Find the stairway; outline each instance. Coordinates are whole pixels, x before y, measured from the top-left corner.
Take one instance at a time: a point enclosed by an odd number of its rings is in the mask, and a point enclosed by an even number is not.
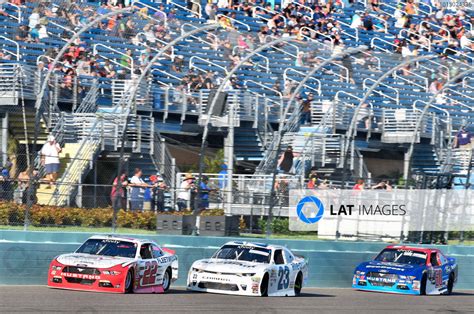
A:
[[[35,126],[35,111],[25,111],[25,117],[27,132],[27,139],[25,139],[25,133],[24,129],[25,123],[24,123],[22,111],[15,111],[9,113],[9,132],[15,139],[19,141],[19,144],[32,144],[34,140]],[[47,126],[41,118],[40,122],[40,126],[38,136],[38,143],[45,143],[48,134],[47,131]]]
[[[412,159],[412,172],[420,172],[428,174],[432,174],[440,172],[440,163],[434,147],[433,145],[425,144],[417,144],[414,149]]]
[[[80,143],[66,143],[63,148],[60,154],[60,167],[58,175],[58,181],[62,176],[66,169],[70,164],[80,146]],[[36,193],[37,197],[37,202],[42,205],[46,205],[50,204],[55,188],[46,183],[41,183]]]
[[[258,131],[256,128],[252,128],[251,123],[247,122],[241,121],[241,126],[236,128],[235,127],[234,146],[234,154],[238,161],[258,161],[262,160],[263,156],[263,146],[258,135]]]

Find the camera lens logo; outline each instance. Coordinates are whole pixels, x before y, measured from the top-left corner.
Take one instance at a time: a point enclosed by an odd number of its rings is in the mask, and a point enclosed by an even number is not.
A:
[[[319,221],[323,217],[324,211],[324,206],[320,199],[315,196],[307,196],[302,199],[298,202],[296,209],[298,217],[300,220],[307,224],[313,224]]]

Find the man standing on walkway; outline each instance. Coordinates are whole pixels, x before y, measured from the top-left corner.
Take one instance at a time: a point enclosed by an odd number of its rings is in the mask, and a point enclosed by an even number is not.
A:
[[[47,141],[44,145],[41,150],[41,157],[42,165],[44,165],[46,173],[46,179],[49,183],[51,185],[55,184],[60,165],[59,154],[62,150],[61,146],[55,141],[55,137],[52,135],[48,135]]]

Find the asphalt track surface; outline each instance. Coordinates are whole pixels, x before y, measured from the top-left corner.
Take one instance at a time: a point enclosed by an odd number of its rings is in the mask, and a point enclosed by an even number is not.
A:
[[[83,314],[106,313],[234,313],[256,314],[303,313],[354,313],[358,314],[375,313],[474,313],[474,291],[458,291],[450,296],[407,296],[356,291],[349,289],[315,289],[311,288],[303,289],[302,295],[298,297],[277,297],[267,298],[232,296],[189,292],[182,288],[171,288],[168,294],[132,294],[128,295],[70,291],[64,290],[50,289],[45,286],[0,286],[0,313],[79,313]]]

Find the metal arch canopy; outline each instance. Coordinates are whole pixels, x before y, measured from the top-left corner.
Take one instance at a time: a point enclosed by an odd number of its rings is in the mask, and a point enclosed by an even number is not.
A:
[[[350,123],[348,131],[346,133],[346,137],[345,144],[343,148],[343,159],[344,169],[347,162],[347,153],[351,142],[355,136],[355,125],[357,122],[357,116],[359,112],[362,105],[366,102],[369,97],[378,86],[389,76],[400,69],[412,63],[432,59],[437,57],[434,55],[430,55],[426,56],[420,56],[412,59],[406,60],[385,72],[367,91],[364,96],[356,107]],[[342,183],[345,184],[345,182]]]
[[[409,179],[409,175],[411,172],[411,165],[412,157],[414,149],[416,135],[418,132],[425,114],[436,99],[439,94],[443,93],[444,90],[454,83],[459,79],[464,77],[474,72],[474,67],[471,67],[470,69],[462,72],[452,78],[444,84],[442,88],[435,93],[426,104],[423,109],[421,114],[416,123],[414,135],[410,143],[408,152],[407,161],[408,166],[407,168],[405,180]]]

